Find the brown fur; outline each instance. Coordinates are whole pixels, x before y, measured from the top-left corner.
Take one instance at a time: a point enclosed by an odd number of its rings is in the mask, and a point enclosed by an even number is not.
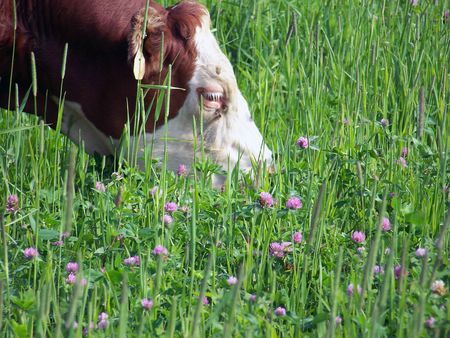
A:
[[[57,0],[16,0],[18,24],[13,82],[19,84],[19,90],[22,96],[30,86],[29,63],[31,50],[36,54],[38,89],[39,87],[37,113],[45,118],[46,122],[55,125],[58,108],[44,100],[47,94],[58,95],[64,45],[68,41],[69,48],[64,85],[66,99],[80,103],[87,118],[99,129],[109,136],[119,138],[130,113],[132,121],[136,98],[136,82],[133,76],[131,60],[142,44],[142,29],[145,0],[79,0],[75,1]],[[201,17],[207,12],[203,6],[191,1],[184,1],[177,5],[166,9],[151,1],[143,50],[146,61],[146,70],[143,83],[161,84],[167,74],[169,65],[172,65],[172,86],[185,88],[186,91],[173,90],[171,97],[169,119],[174,117],[187,96],[187,86],[195,68],[196,50],[193,40],[195,28],[201,24]],[[13,38],[11,0],[0,0],[0,102],[0,107],[7,107],[9,73]],[[156,121],[152,110],[145,127],[148,133],[163,124],[163,117]],[[148,106],[159,93],[151,89],[146,95],[145,101]],[[162,35],[164,39],[163,61],[159,59]],[[34,112],[32,105],[27,105],[28,112]]]

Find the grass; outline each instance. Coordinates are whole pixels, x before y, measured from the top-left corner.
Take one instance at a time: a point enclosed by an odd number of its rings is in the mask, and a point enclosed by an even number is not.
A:
[[[292,336],[443,337],[450,333],[448,171],[449,125],[447,115],[449,100],[450,19],[442,19],[449,1],[419,1],[415,7],[408,1],[207,1],[218,39],[234,65],[241,91],[248,100],[255,119],[276,158],[276,173],[261,176],[256,186],[249,177],[231,173],[224,191],[212,190],[209,181],[211,164],[198,161],[198,171],[185,178],[162,170],[148,159],[145,171],[140,171],[123,158],[116,160],[89,156],[31,115],[0,111],[0,200],[1,204],[0,329],[3,337],[77,337],[87,328],[89,336],[165,336],[288,337]],[[292,241],[294,231],[301,231],[304,239],[281,258],[269,255],[270,242]],[[164,205],[170,200],[190,210],[173,212],[173,224],[163,225]],[[79,263],[78,283],[67,284],[66,263]],[[276,200],[274,207],[262,208],[259,203],[259,192],[270,192]],[[304,207],[295,211],[285,209],[285,201],[292,195],[301,197]],[[4,208],[11,193],[19,196],[19,211],[9,214]],[[40,257],[26,260],[23,252],[26,247],[37,247]],[[309,137],[310,147],[302,150],[294,144],[299,135]],[[363,231],[367,237],[363,243],[352,242],[353,231]],[[100,312],[108,313],[108,326],[103,330],[98,328]],[[432,292],[432,282],[442,279],[447,290]],[[124,259],[138,254],[139,266],[125,266]],[[156,244],[168,249],[167,257],[152,254]],[[146,312],[140,303],[144,297],[153,300],[153,308]],[[388,217],[393,227],[388,231],[382,231],[382,217]],[[416,257],[415,250],[420,247],[428,249],[425,258]],[[61,246],[53,245],[65,231],[70,233]],[[404,147],[408,148],[405,168],[399,161]],[[275,316],[276,307],[286,308],[286,316]],[[384,274],[372,274],[375,264],[384,268]],[[228,277],[237,276],[237,284],[229,286]],[[348,284],[354,284],[353,296],[347,295]],[[96,181],[105,184],[105,192],[96,188]],[[424,324],[432,316],[435,320],[430,328]],[[154,186],[160,187],[155,195],[149,193]],[[86,278],[88,285],[81,285],[80,278]],[[340,324],[335,323],[335,316],[343,318]]]

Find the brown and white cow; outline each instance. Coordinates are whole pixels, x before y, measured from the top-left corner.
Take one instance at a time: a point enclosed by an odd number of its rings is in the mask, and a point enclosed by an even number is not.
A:
[[[166,146],[168,153],[168,168],[174,170],[182,163],[189,165],[194,157],[193,142],[199,138],[199,129],[203,128],[203,145],[208,156],[227,170],[239,163],[240,169],[249,170],[254,161],[270,161],[271,153],[251,117],[247,103],[239,90],[231,64],[221,50],[211,31],[209,12],[201,5],[192,1],[184,1],[166,9],[150,0],[145,33],[142,37],[145,14],[145,0],[16,0],[17,29],[14,31],[13,0],[0,0],[0,107],[10,108],[16,82],[21,99],[31,85],[30,53],[35,53],[38,90],[35,107],[32,100],[28,100],[26,111],[39,113],[49,125],[56,126],[64,46],[68,42],[69,49],[63,86],[65,97],[61,130],[76,143],[83,142],[87,153],[111,154],[117,149],[125,124],[133,121],[136,102],[137,77],[147,84],[162,84],[172,66],[171,86],[184,89],[171,91],[167,130],[161,127],[164,123],[163,112],[155,122],[155,99],[158,95],[158,90],[149,90],[145,96],[145,105],[151,108],[145,126],[145,140],[139,139],[140,144],[153,144],[153,157],[162,157]],[[203,122],[194,136],[193,117],[199,122],[201,113]],[[10,73],[14,38],[15,48],[12,79]]]

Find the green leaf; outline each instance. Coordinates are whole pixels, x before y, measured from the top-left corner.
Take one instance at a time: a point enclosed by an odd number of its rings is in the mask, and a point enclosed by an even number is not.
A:
[[[110,280],[113,284],[118,285],[123,280],[122,273],[120,271],[114,270],[108,272],[108,276]]]
[[[27,130],[34,129],[38,128],[39,126],[34,125],[32,126],[26,126],[13,128],[5,130],[0,130],[0,135],[6,134],[10,134],[18,132]]]
[[[34,290],[29,290],[25,292],[20,294],[20,297],[12,296],[11,295],[11,299],[12,303],[21,309],[25,311],[30,311],[33,307],[35,303],[35,295],[33,291]]]
[[[312,320],[311,324],[316,325],[329,319],[330,317],[331,316],[327,313],[319,313],[318,315],[314,317],[313,322]]]
[[[288,214],[289,210],[287,209],[281,209],[283,210],[279,210],[277,213],[277,218],[282,218],[286,215]]]
[[[424,225],[426,221],[426,216],[424,212],[417,210],[418,211],[411,212],[406,214],[405,217],[406,222],[409,223],[417,225]]]
[[[94,253],[95,254],[104,254],[105,252],[105,248],[103,247],[101,247],[97,249]]]
[[[147,89],[163,90],[167,90],[168,88],[168,86],[167,85],[163,85],[145,84],[141,84],[141,87]],[[185,91],[186,89],[179,87],[170,86],[171,91],[172,90],[176,90]]]
[[[59,232],[53,229],[41,229],[39,232],[39,238],[42,240],[55,240],[59,238]]]
[[[89,282],[91,282],[93,283],[97,281],[103,277],[104,276],[100,271],[92,269],[88,269],[85,274],[88,278]]]
[[[24,338],[29,337],[27,330],[26,324],[20,324],[13,320],[11,320],[11,323],[12,329],[14,333],[14,337]]]
[[[36,229],[36,222],[32,214],[29,215],[29,220],[30,226],[33,231],[33,233]]]
[[[149,228],[143,228],[145,229],[140,229],[138,233],[139,238],[143,240],[148,239],[150,239],[154,237],[155,235],[155,231]]]

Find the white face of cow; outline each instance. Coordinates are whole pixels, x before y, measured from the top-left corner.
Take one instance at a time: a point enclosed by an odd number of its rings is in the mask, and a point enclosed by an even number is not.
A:
[[[203,123],[205,150],[214,160],[226,169],[230,164],[231,170],[238,162],[240,168],[246,171],[252,167],[252,162],[266,161],[270,163],[272,154],[264,142],[261,134],[251,117],[247,103],[240,91],[230,62],[222,52],[210,29],[210,22],[209,15],[205,15],[201,27],[197,28],[195,38],[198,56],[193,77],[189,83],[190,93],[183,107],[184,113],[189,113],[197,115],[201,112],[203,113]]]
[[[197,125],[197,133],[203,127],[203,144],[204,150],[207,155],[226,170],[232,170],[238,163],[241,170],[248,171],[252,168],[252,164],[265,162],[270,166],[272,154],[264,142],[261,134],[251,117],[248,105],[238,88],[236,79],[230,62],[222,52],[210,29],[210,22],[209,15],[204,15],[201,27],[197,27],[195,38],[197,53],[196,65],[193,76],[189,83],[189,93],[176,118],[169,121],[167,137],[170,141],[166,144],[168,153],[168,168],[176,169],[179,164],[190,164],[194,155],[192,148],[193,130],[192,124],[193,116],[199,123],[202,114],[203,126]],[[154,155],[161,156],[163,151],[164,128],[160,128],[156,133],[155,137],[156,145],[154,149]],[[215,184],[221,184],[220,180],[216,180]],[[202,150],[198,149],[197,154]]]

